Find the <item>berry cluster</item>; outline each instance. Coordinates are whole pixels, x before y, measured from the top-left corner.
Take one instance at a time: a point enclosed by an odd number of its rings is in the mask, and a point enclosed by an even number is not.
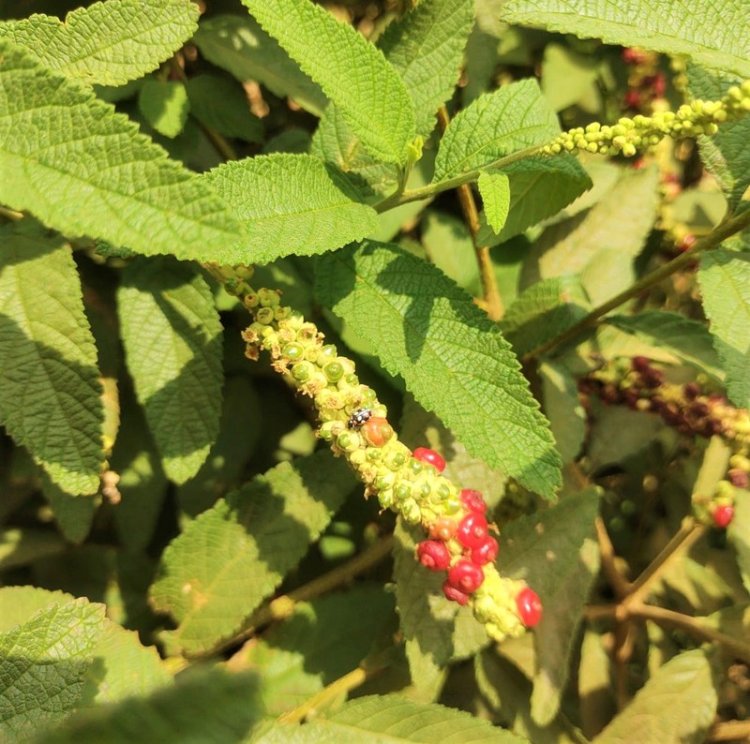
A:
[[[627,90],[624,99],[624,105],[629,109],[636,111],[648,110],[654,100],[663,98],[666,92],[666,77],[659,69],[659,55],[648,51],[630,47],[623,49],[622,59],[628,68]]]
[[[732,451],[725,479],[720,480],[713,494],[693,494],[693,505],[699,519],[723,529],[733,520],[736,489],[746,490],[750,485],[750,415],[748,410],[733,407],[722,394],[704,391],[699,382],[673,383],[667,381],[663,370],[656,368],[650,360],[638,355],[627,364],[615,363],[597,371],[580,381],[579,390],[584,394],[596,393],[606,404],[624,404],[635,410],[656,413],[668,424],[683,434],[707,437],[721,436],[730,444]]]
[[[584,127],[577,127],[563,133],[543,148],[543,152],[550,154],[580,150],[612,156],[617,155],[632,157],[639,151],[655,145],[668,135],[674,138],[694,137],[703,134],[715,134],[720,123],[736,119],[750,111],[750,79],[737,86],[732,86],[724,97],[717,101],[696,100],[680,106],[677,111],[658,111],[649,116],[638,114],[633,117],[622,117],[612,126],[594,122]]]
[[[421,526],[429,537],[417,546],[417,560],[428,569],[448,572],[443,591],[446,597],[463,605],[470,604],[477,619],[484,624],[489,635],[498,641],[520,635],[541,619],[540,599],[524,582],[501,577],[494,565],[499,543],[489,533],[485,503],[480,493],[466,489],[459,491],[453,483],[441,475],[447,463],[436,451],[422,447],[412,451],[401,442],[388,421],[386,407],[378,401],[373,389],[359,382],[353,361],[338,354],[336,347],[327,343],[315,325],[281,303],[278,292],[266,289],[252,290],[247,269],[242,274],[228,267],[214,270],[229,291],[241,298],[254,320],[243,333],[248,358],[256,360],[262,350],[270,353],[273,368],[313,401],[320,424],[317,433],[337,455],[344,456],[366,486],[366,494],[377,498],[382,508],[397,511],[407,523]]]

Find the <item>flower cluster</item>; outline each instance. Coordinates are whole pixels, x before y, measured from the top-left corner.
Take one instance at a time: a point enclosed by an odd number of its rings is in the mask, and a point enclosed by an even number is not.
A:
[[[418,544],[415,557],[426,569],[445,572],[444,596],[463,605],[470,604],[477,619],[485,625],[489,635],[498,641],[520,635],[540,621],[542,608],[538,597],[524,582],[501,577],[493,564],[499,548],[485,516],[486,506],[480,492],[458,488],[441,474],[446,462],[437,452],[424,448],[410,449],[400,441],[387,420],[387,411],[371,388],[359,382],[353,361],[339,354],[313,324],[288,307],[282,306],[278,291],[265,289],[253,290],[248,283],[249,271],[240,274],[231,269],[220,269],[226,289],[241,298],[254,320],[243,333],[248,358],[255,360],[261,351],[269,352],[274,370],[285,376],[301,394],[312,398],[319,420],[318,436],[329,443],[335,454],[344,456],[366,486],[366,494],[377,498],[382,508],[397,511],[408,524],[421,525],[428,538]]]
[[[638,114],[633,117],[622,117],[612,126],[594,122],[585,127],[578,127],[565,132],[543,148],[543,152],[550,154],[580,150],[607,155],[635,156],[638,151],[655,145],[666,136],[676,138],[693,137],[703,134],[715,134],[720,123],[736,119],[750,111],[750,81],[745,81],[739,86],[732,86],[724,97],[717,101],[696,100],[680,106],[677,111],[658,111],[649,116]]]
[[[718,435],[727,441],[732,450],[726,475],[711,494],[693,493],[693,506],[697,516],[702,522],[711,523],[720,528],[725,528],[732,522],[737,489],[747,490],[750,483],[750,414],[747,409],[735,408],[722,394],[704,391],[699,382],[671,383],[665,379],[664,371],[655,367],[649,359],[638,355],[628,363],[614,363],[597,371],[582,379],[578,389],[585,394],[596,393],[607,404],[624,404],[635,410],[652,412],[660,415],[663,420],[683,434],[707,437]]]

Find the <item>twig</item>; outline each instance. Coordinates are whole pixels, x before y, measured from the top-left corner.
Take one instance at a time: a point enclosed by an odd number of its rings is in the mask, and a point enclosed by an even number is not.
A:
[[[734,721],[718,722],[713,725],[708,734],[708,742],[721,742],[732,741],[745,742],[750,741],[750,721],[732,720]]]
[[[622,574],[615,562],[616,555],[613,546],[601,517],[597,517],[595,521],[595,525],[601,558],[602,568],[612,588],[619,599],[623,599],[627,595],[630,590],[631,585]]]

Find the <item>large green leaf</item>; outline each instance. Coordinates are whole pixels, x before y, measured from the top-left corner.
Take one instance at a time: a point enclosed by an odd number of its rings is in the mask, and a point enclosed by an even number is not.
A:
[[[607,43],[641,47],[671,54],[685,55],[710,67],[730,70],[745,76],[750,75],[750,40],[745,32],[750,24],[750,7],[742,0],[621,0],[615,4],[607,0],[508,0],[501,8],[501,17],[510,23],[539,27],[552,31],[584,37],[600,38]]]
[[[234,15],[216,15],[202,21],[194,39],[202,55],[213,64],[229,72],[241,82],[257,81],[278,97],[289,96],[307,111],[320,116],[327,105],[327,100],[317,84],[301,71],[297,65],[272,37],[260,28],[253,18]]]
[[[511,195],[509,178],[507,174],[501,171],[481,171],[477,183],[483,202],[485,218],[492,230],[496,234],[500,233],[508,217]]]
[[[58,485],[70,494],[92,494],[98,489],[100,469],[104,460],[102,441],[103,412],[96,351],[92,334],[84,313],[80,283],[70,249],[60,238],[49,238],[34,230],[22,231],[5,226],[1,231],[0,269],[0,419],[11,436],[19,443],[25,445]]]
[[[18,741],[43,725],[61,721],[79,701],[84,690],[85,678],[93,657],[93,650],[103,630],[104,606],[89,604],[84,598],[60,604],[52,604],[37,611],[26,621],[0,634],[0,738],[9,741]]]
[[[302,70],[318,83],[329,98],[340,109],[349,125],[372,155],[385,162],[404,163],[407,156],[407,146],[415,136],[415,117],[413,103],[399,75],[382,54],[351,26],[337,21],[329,12],[307,0],[276,0],[272,4],[262,0],[242,0],[258,21],[299,64]]]
[[[74,10],[67,14],[64,22],[55,17],[38,14],[22,20],[0,23],[0,38],[6,38],[33,55],[47,68],[58,71],[69,78],[77,78],[89,83],[117,86],[140,77],[167,59],[189,39],[197,27],[198,7],[188,0],[108,0]]]
[[[350,741],[359,744],[374,744],[408,742],[455,744],[521,744],[524,740],[509,732],[493,726],[490,722],[472,716],[465,712],[438,705],[419,704],[394,695],[362,697],[347,703],[337,712],[329,718],[318,718],[303,727],[277,724],[256,740],[257,744],[280,744],[292,741],[296,744],[320,744],[324,742]]]
[[[594,524],[599,508],[599,492],[592,488],[566,498],[550,509],[531,516],[522,517],[508,524],[503,531],[501,551],[503,573],[516,578],[524,578],[537,591],[546,610],[534,634],[537,663],[531,705],[532,719],[541,726],[550,723],[558,713],[561,698],[567,679],[577,631],[589,593],[599,571],[599,555]]]
[[[242,262],[245,257],[229,250],[241,229],[209,186],[179,164],[166,158],[166,152],[139,133],[137,125],[97,98],[88,87],[44,69],[30,55],[0,39],[0,174],[0,201],[14,209],[29,210],[49,226],[69,235],[89,235],[147,254],[167,253],[204,261]]]
[[[460,112],[451,122],[441,140],[435,164],[434,182],[447,179],[485,167],[502,157],[520,149],[543,144],[561,131],[555,114],[542,94],[536,81],[532,79],[525,79],[505,86],[494,92],[481,96]]]
[[[390,24],[378,42],[379,47],[401,76],[414,104],[416,115],[416,132],[426,138],[435,126],[435,114],[439,106],[449,99],[458,80],[465,45],[474,22],[474,0],[423,0],[401,19]]]
[[[151,589],[152,603],[157,610],[168,612],[178,621],[178,628],[166,635],[171,648],[193,653],[207,650],[239,629],[243,621],[276,587],[288,571],[295,566],[328,523],[332,514],[341,504],[353,484],[353,477],[344,462],[324,451],[311,457],[279,465],[219,502],[190,523],[183,534],[173,541],[164,553],[160,574]]]
[[[222,362],[222,329],[210,289],[203,278],[191,266],[166,258],[134,260],[123,272],[122,284],[118,292],[118,309],[128,369],[133,378],[138,399],[145,411],[146,418],[162,457],[162,464],[167,475],[178,484],[184,482],[198,471],[217,435],[221,410]]]
[[[245,740],[252,727],[262,717],[262,708],[258,698],[257,677],[248,673],[234,674],[215,668],[190,672],[181,676],[175,686],[154,692],[147,697],[134,697],[115,704],[98,706],[79,712],[62,726],[48,732],[37,739],[35,744],[131,744],[135,741],[148,742],[180,742],[200,744],[239,744]]]
[[[559,461],[546,420],[542,416],[506,340],[466,294],[433,266],[394,246],[367,241],[361,247],[337,252],[321,259],[317,276],[317,291],[323,302],[371,342],[387,371],[402,376],[408,388],[423,406],[434,411],[455,433],[471,453],[516,478],[530,488],[552,499],[560,479]]]
[[[371,207],[358,202],[358,194],[337,170],[313,156],[301,154],[272,154],[224,164],[204,176],[232,208],[245,229],[239,244],[253,262],[267,263],[288,254],[309,255],[335,249],[364,237],[375,229],[377,214]]]
[[[714,344],[727,376],[727,389],[730,397],[737,406],[744,408],[750,407],[750,254],[721,249],[702,254],[698,276],[705,312],[710,322],[710,331],[713,337]]]
[[[604,730],[595,740],[595,744],[624,744],[633,740],[633,732],[637,731],[638,741],[644,744],[698,744],[703,741],[716,713],[717,699],[710,662],[703,650],[697,649],[682,653],[669,661],[654,674],[626,708]]]

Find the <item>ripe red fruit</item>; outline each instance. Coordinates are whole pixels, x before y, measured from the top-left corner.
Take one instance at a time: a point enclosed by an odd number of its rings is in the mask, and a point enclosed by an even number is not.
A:
[[[487,537],[483,543],[477,548],[472,549],[471,554],[471,559],[473,563],[480,566],[489,563],[494,562],[499,550],[499,546],[496,540],[491,537]]]
[[[470,549],[478,548],[484,543],[488,536],[488,526],[486,518],[481,514],[473,512],[463,518],[459,524],[456,533],[457,538],[463,547]]]
[[[450,564],[450,553],[445,543],[434,540],[420,542],[417,547],[417,557],[420,563],[425,567],[434,571],[439,571],[447,569]]]
[[[715,508],[712,514],[714,523],[718,528],[725,529],[732,521],[734,517],[734,508],[730,505],[723,505]]]
[[[481,568],[469,560],[461,558],[455,565],[451,567],[448,573],[448,583],[465,593],[470,594],[477,590],[484,580],[484,574]]]
[[[369,444],[375,447],[382,447],[390,440],[394,433],[392,428],[386,419],[382,417],[376,417],[372,416],[361,427],[360,431]]]
[[[449,581],[445,581],[442,588],[445,597],[449,600],[454,601],[463,606],[467,604],[469,600],[469,596],[460,589],[452,585]]]
[[[480,491],[469,489],[462,489],[460,493],[460,498],[469,511],[474,513],[483,514],[486,512],[487,506]]]
[[[422,462],[432,465],[440,473],[442,473],[446,465],[444,458],[433,450],[427,448],[419,447],[414,450],[413,455],[414,458]]]
[[[537,625],[541,618],[542,614],[542,604],[537,594],[531,588],[526,587],[517,594],[516,599],[516,604],[520,618],[525,627],[529,628]]]
[[[438,519],[430,525],[429,530],[430,537],[439,540],[446,541],[452,538],[456,532],[457,524],[455,520],[448,518],[441,518]]]

